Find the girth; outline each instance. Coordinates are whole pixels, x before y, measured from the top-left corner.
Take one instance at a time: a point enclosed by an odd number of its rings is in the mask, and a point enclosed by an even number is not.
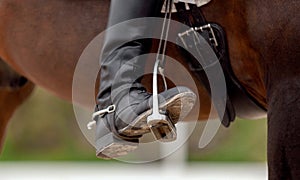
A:
[[[184,49],[178,46],[186,59],[190,69],[201,82],[209,94],[211,94],[209,82],[204,69],[209,68],[213,71],[216,66],[216,63],[220,63],[225,77],[227,94],[226,98],[226,102],[224,102],[224,97],[215,97],[212,100],[222,123],[225,127],[229,127],[230,123],[235,119],[236,115],[243,118],[248,118],[252,113],[261,114],[265,114],[266,110],[255,98],[248,93],[235,76],[231,67],[228,51],[226,35],[222,27],[215,23],[207,23],[205,18],[199,7],[193,4],[189,4],[190,8],[187,11],[185,3],[180,2],[175,4],[179,20],[186,25],[193,28],[180,34],[179,35],[179,43],[187,49]],[[214,51],[216,56],[217,56],[218,62],[203,62],[201,66],[198,61],[187,51],[196,46],[194,43],[188,43],[192,41],[185,41],[188,36],[184,33],[191,33],[189,31],[195,31],[203,37]],[[215,79],[222,75],[222,73],[217,72],[213,74]],[[221,110],[225,105],[225,113],[223,114]]]

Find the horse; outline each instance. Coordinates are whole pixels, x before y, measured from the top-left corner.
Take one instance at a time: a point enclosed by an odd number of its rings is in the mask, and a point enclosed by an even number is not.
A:
[[[0,110],[1,114],[0,119],[0,130],[1,134],[2,134],[4,133],[7,125],[16,108],[29,97],[33,89],[34,85],[33,83],[29,82],[22,76],[17,73],[7,66],[7,64],[0,59],[0,75],[1,79],[0,84],[0,95],[1,99],[0,106]],[[1,148],[3,139],[3,135],[2,135],[0,137],[0,150]]]
[[[208,20],[219,23],[225,30],[227,35],[231,66],[234,73],[240,83],[247,91],[262,106],[267,109],[268,127],[268,165],[270,179],[298,179],[300,175],[300,160],[299,125],[297,121],[300,114],[300,84],[299,77],[300,73],[299,52],[298,47],[300,27],[298,10],[299,6],[299,1],[294,0],[287,2],[283,0],[265,1],[252,0],[244,1],[231,0],[223,1],[215,0],[201,8]],[[46,89],[58,96],[68,100],[72,100],[72,80],[77,62],[84,49],[92,39],[105,29],[109,10],[109,0],[88,0],[84,1],[78,0],[57,0],[51,1],[29,0],[24,1],[12,0],[0,0],[0,57],[17,72],[27,78],[33,83]],[[210,97],[200,82],[196,80],[197,88],[196,90],[201,98],[199,114],[196,115],[199,120],[206,120],[211,107]],[[2,110],[6,112],[5,125],[17,106],[27,97],[32,87],[22,88],[17,93],[28,92],[20,98],[15,98],[15,94],[11,95],[11,101],[16,101],[11,107],[1,106]],[[175,46],[169,45],[167,54],[176,58],[180,63],[187,64],[184,58]],[[150,79],[144,79],[145,85],[149,88],[149,84]],[[4,91],[2,101],[10,95]],[[4,131],[3,127],[0,134],[2,138]],[[76,103],[86,105],[84,101]]]

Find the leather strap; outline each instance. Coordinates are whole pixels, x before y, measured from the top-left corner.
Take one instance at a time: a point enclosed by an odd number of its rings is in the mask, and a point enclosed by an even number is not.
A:
[[[185,24],[191,27],[200,27],[208,24],[207,23],[206,20],[201,11],[196,5],[189,4],[191,10],[186,10],[184,3],[178,3],[174,6],[176,6],[178,13],[179,19]],[[215,97],[212,100],[221,120],[222,124],[226,127],[230,126],[230,122],[234,121],[235,117],[236,117],[235,113],[234,108],[230,100],[228,94],[224,105],[224,97]],[[202,65],[204,65],[207,67],[202,67],[195,58],[191,56],[187,51],[180,48],[189,60],[188,62],[191,68],[195,73],[196,77],[201,80],[202,83],[210,95],[211,91],[208,79],[204,69],[210,68],[210,71],[216,71],[214,64],[218,62],[202,62]],[[207,41],[214,51],[220,63],[225,58],[229,57],[225,55],[225,46],[223,42],[224,37],[222,39],[223,34],[218,33],[216,38],[221,39],[222,43],[217,46],[210,41],[210,31],[203,30],[200,34]],[[222,76],[222,73],[217,72],[212,74],[215,79],[219,79],[219,76]],[[196,45],[192,44],[189,44],[188,47],[192,48]],[[225,105],[225,111],[222,115],[222,109]],[[214,24],[212,28],[216,28],[218,26]]]
[[[234,121],[237,114],[240,117],[249,118],[253,114],[265,114],[267,110],[252,96],[248,93],[246,89],[243,87],[234,74],[230,64],[227,41],[225,32],[221,26],[215,23],[209,23],[214,33],[215,39],[217,40],[217,44],[211,41],[211,35],[209,31],[205,30],[199,33],[209,44],[214,51],[222,67],[225,77],[227,88],[227,92],[225,113],[223,117],[219,114],[222,124],[226,127],[230,126],[230,122]],[[186,10],[184,2],[175,4],[177,10],[180,21],[188,26],[193,27],[199,27],[204,26],[208,24],[200,8],[193,4],[189,4],[190,10]],[[197,61],[187,51],[182,48],[179,49],[184,53],[186,58],[189,59],[188,63],[189,63],[191,70],[194,71],[196,76],[201,80],[208,93],[210,93],[210,89],[206,74],[203,70],[208,67],[201,67]],[[217,97],[213,100],[215,105],[224,102]],[[205,64],[212,65],[208,68],[214,68],[214,62],[204,62],[201,64]],[[188,46],[192,47],[194,45],[190,44]],[[217,106],[216,108],[218,112],[219,111]],[[216,76],[218,73],[216,71]]]

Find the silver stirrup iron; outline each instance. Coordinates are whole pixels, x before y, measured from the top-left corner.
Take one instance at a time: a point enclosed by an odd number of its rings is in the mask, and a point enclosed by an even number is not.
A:
[[[166,13],[164,20],[160,42],[158,50],[159,52],[156,57],[156,61],[154,66],[153,75],[153,109],[152,114],[147,117],[147,123],[152,133],[156,139],[157,140],[164,142],[168,142],[173,141],[177,138],[176,128],[169,118],[169,117],[164,114],[166,112],[162,112],[159,110],[158,89],[158,83],[157,78],[158,72],[161,74],[163,79],[164,83],[165,90],[167,90],[167,85],[166,80],[164,75],[165,55],[166,48],[169,29],[170,25],[171,17],[171,13]],[[170,3],[169,8],[171,8],[172,3],[173,5],[173,0],[168,0],[167,3]],[[162,42],[165,38],[164,47],[162,47]],[[165,29],[166,25],[167,27],[165,31]],[[168,19],[168,22],[165,21]]]

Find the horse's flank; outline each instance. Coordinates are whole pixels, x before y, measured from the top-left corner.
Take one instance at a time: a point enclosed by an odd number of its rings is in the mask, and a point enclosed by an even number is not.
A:
[[[300,1],[296,0],[287,1],[283,0],[262,1],[254,0],[229,0],[225,1],[215,0],[203,7],[204,13],[209,21],[215,21],[225,28],[227,34],[232,68],[239,81],[258,102],[268,109],[268,119],[269,137],[268,141],[269,175],[271,179],[300,179],[299,160],[299,124],[300,109],[299,84],[300,54],[298,45],[300,41],[299,5]],[[109,6],[109,0],[90,1],[70,0],[54,0],[50,1],[30,0],[23,1],[17,0],[0,0],[0,57],[13,67],[13,68],[36,84],[45,88],[59,96],[71,100],[73,72],[80,55],[89,42],[98,34],[105,29]],[[199,87],[198,91],[201,98],[200,118],[205,118],[209,110],[210,101],[200,82],[196,82]],[[177,52],[171,49],[180,61],[184,61]]]

